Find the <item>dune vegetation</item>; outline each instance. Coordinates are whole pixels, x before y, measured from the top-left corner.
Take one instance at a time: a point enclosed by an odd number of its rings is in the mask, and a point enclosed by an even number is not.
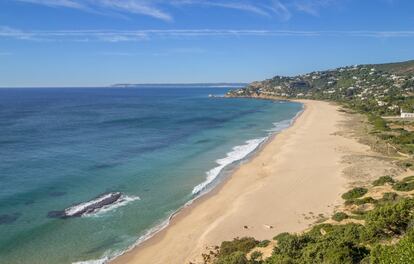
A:
[[[398,182],[387,175],[376,180],[367,188],[357,187],[347,192],[342,196],[345,200],[345,211],[337,211],[330,220],[315,225],[307,231],[298,234],[282,233],[275,236],[272,241],[258,241],[251,237],[237,238],[232,241],[225,241],[217,248],[217,252],[205,263],[222,264],[273,264],[355,263],[387,264],[392,263],[414,263],[414,198],[410,188],[400,187],[414,183],[414,177],[408,177]],[[383,185],[388,185],[397,192],[384,192],[382,198],[374,199],[369,196],[372,189]],[[354,213],[349,213],[349,206],[359,206],[366,203],[357,201],[369,201],[374,207]],[[263,248],[271,248],[271,255],[265,256],[261,250]],[[352,199],[353,203],[347,204]]]

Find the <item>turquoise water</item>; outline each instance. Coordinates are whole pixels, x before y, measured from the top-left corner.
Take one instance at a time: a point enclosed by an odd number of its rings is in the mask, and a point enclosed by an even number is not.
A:
[[[29,263],[33,264],[68,263],[101,259],[117,255],[138,241],[145,239],[150,232],[165,225],[169,216],[182,206],[219,182],[224,171],[238,162],[258,147],[272,133],[288,126],[291,120],[302,108],[301,104],[260,100],[209,98],[208,94],[224,94],[227,89],[187,88],[121,89],[117,88],[75,89],[0,89],[0,263]],[[122,200],[83,216],[63,219],[47,217],[49,212],[69,208],[74,205],[90,201],[101,195],[110,192],[122,192]]]

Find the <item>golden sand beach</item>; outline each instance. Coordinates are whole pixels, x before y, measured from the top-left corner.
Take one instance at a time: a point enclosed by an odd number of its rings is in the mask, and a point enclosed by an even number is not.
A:
[[[343,112],[338,111],[338,106],[326,102],[314,101],[299,101],[305,104],[305,110],[291,127],[274,137],[258,154],[235,170],[231,177],[213,191],[190,206],[184,209],[173,219],[168,227],[147,241],[113,261],[113,263],[154,264],[168,264],[201,263],[200,257],[207,247],[218,245],[224,240],[231,240],[236,237],[250,236],[260,239],[269,239],[281,232],[297,232],[306,229],[321,214],[329,216],[337,205],[341,204],[340,194],[345,190],[349,181],[344,175],[344,171],[348,164],[342,160],[350,153],[366,153],[370,148],[351,138],[341,135],[341,125],[347,117]]]

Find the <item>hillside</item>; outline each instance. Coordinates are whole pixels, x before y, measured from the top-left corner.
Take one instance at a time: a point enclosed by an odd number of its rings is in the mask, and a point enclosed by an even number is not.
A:
[[[414,60],[410,60],[410,61],[394,63],[381,64],[373,65],[372,66],[377,68],[379,70],[386,72],[394,73],[399,74],[414,74]]]
[[[414,61],[408,61],[406,62],[385,64],[369,65],[359,65],[343,67],[331,70],[313,72],[306,74],[291,77],[277,76],[263,81],[250,83],[246,88],[231,91],[228,96],[269,96],[287,98],[317,99],[328,100],[350,103],[356,108],[376,113],[379,115],[397,115],[401,109],[412,112],[414,103]]]
[[[354,111],[367,115],[369,121],[373,127],[373,133],[386,145],[391,145],[394,149],[410,158],[414,155],[414,118],[397,118],[401,111],[414,113],[414,60],[406,62],[370,65],[359,65],[343,67],[331,70],[313,72],[292,77],[277,76],[260,82],[254,82],[243,88],[230,91],[226,96],[233,97],[260,97],[286,99],[310,99],[334,101]]]

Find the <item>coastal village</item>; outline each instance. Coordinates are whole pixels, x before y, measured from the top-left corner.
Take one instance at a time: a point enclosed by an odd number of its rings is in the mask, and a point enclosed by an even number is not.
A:
[[[308,99],[331,100],[342,102],[349,102],[374,111],[382,116],[395,116],[399,115],[402,118],[414,118],[414,77],[414,62],[410,62],[413,66],[405,70],[387,71],[387,66],[381,65],[358,65],[323,71],[317,71],[297,76],[291,77],[275,76],[274,78],[259,82],[254,82],[244,89],[237,90],[231,93],[241,96],[266,96],[288,98]]]
[[[288,99],[310,99],[336,102],[352,110],[366,115],[374,128],[373,133],[388,145],[393,147],[396,151],[412,158],[414,154],[414,61],[406,61],[408,62],[371,65],[357,65],[322,71],[318,71],[291,77],[278,76],[259,82],[253,82],[245,88],[231,91],[227,96],[246,97],[254,97]]]

